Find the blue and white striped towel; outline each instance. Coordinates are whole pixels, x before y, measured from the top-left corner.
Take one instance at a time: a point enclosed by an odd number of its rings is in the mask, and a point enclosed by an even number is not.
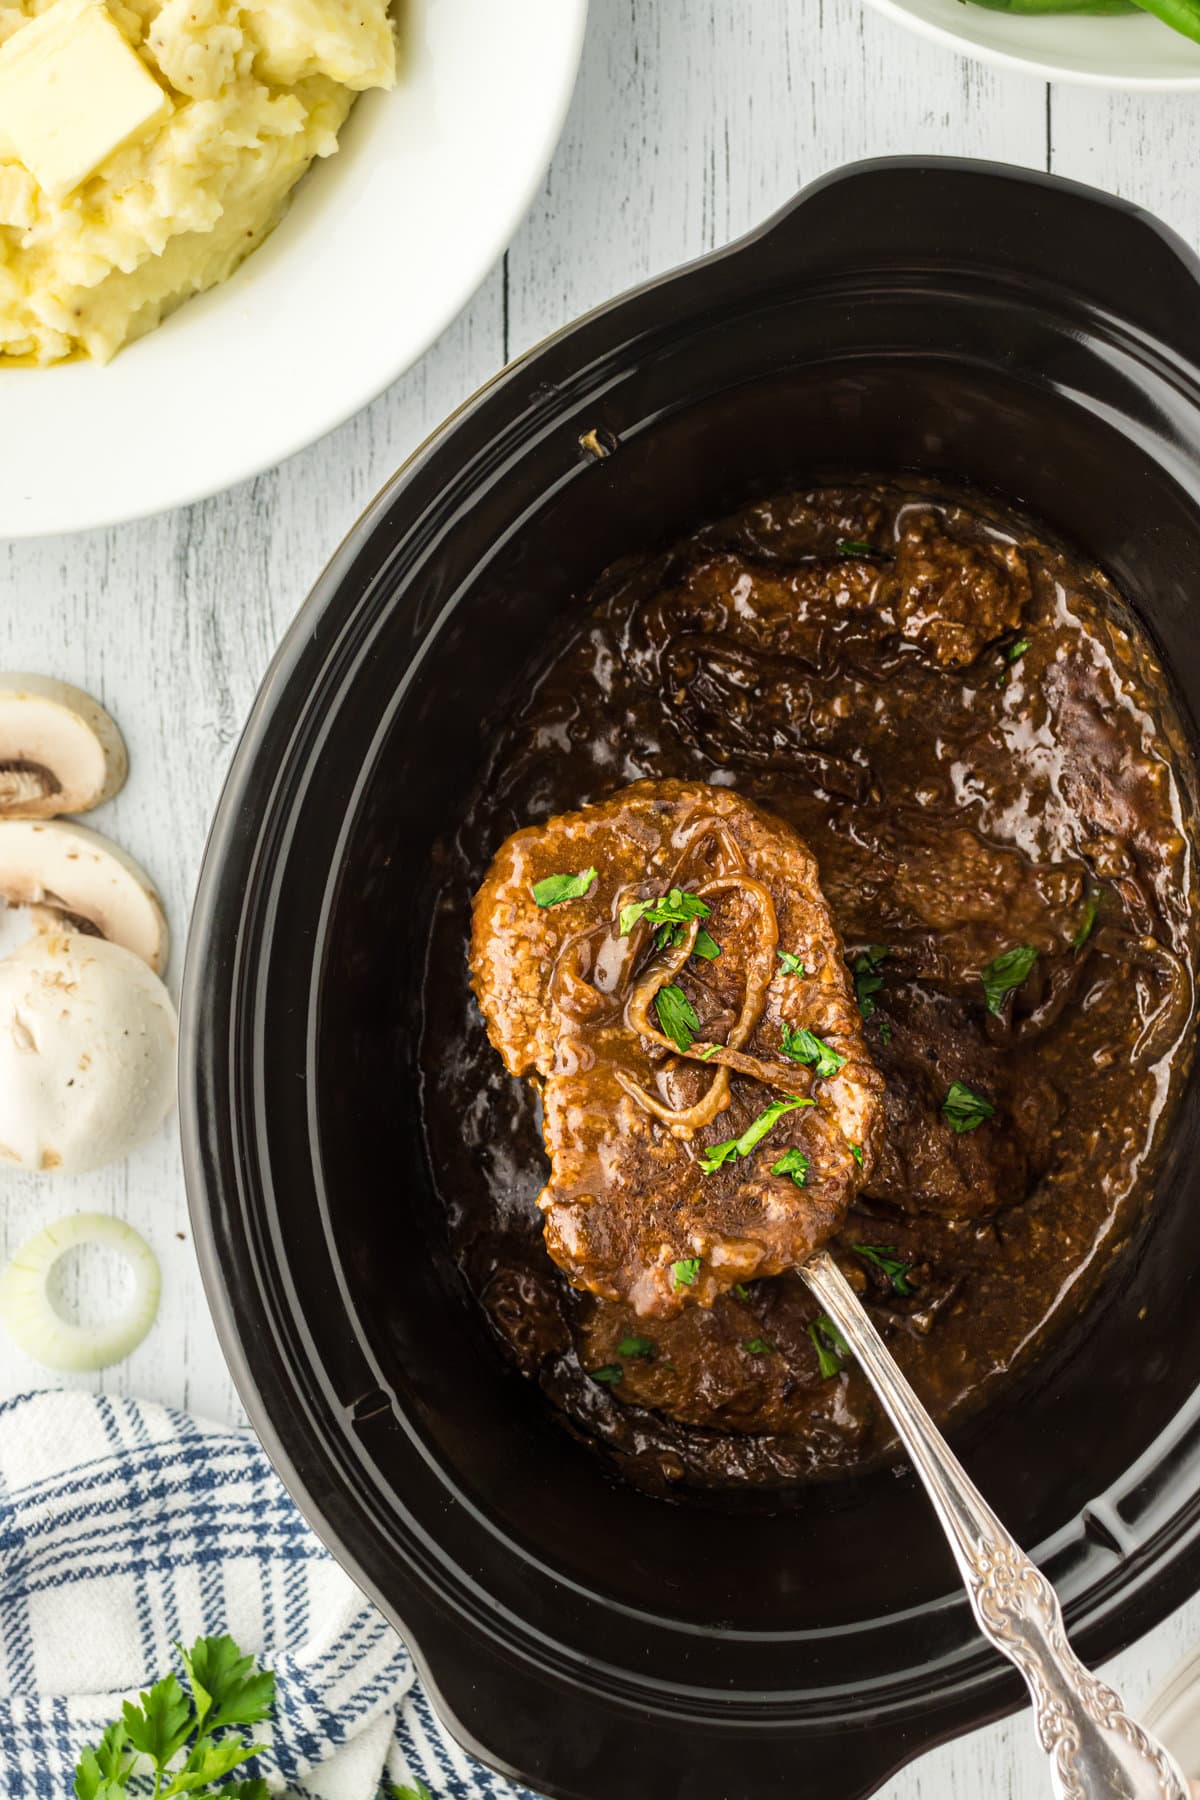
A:
[[[78,1752],[119,1715],[121,1702],[178,1665],[171,1642],[227,1632],[277,1674],[277,1699],[268,1752],[246,1772],[267,1775],[273,1791],[314,1800],[375,1800],[385,1776],[403,1786],[421,1778],[439,1800],[535,1800],[466,1756],[439,1727],[403,1643],[337,1566],[304,1523],[252,1435],[203,1423],[160,1406],[74,1392],[34,1393],[0,1403],[0,1792],[5,1800],[68,1800]]]

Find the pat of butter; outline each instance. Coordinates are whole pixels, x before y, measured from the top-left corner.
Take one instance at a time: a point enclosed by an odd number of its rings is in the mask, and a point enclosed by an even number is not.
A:
[[[56,0],[55,4],[12,35],[0,49],[0,142],[10,149],[51,199],[62,199],[83,182],[119,147],[159,122],[170,110],[170,100],[117,28],[101,0]]]

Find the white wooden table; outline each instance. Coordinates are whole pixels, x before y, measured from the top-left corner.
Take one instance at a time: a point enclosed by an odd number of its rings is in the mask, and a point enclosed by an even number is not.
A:
[[[337,541],[395,466],[434,425],[503,362],[597,301],[741,234],[824,170],[860,156],[917,152],[976,155],[1056,171],[1109,188],[1156,211],[1194,244],[1200,244],[1199,97],[1114,97],[995,74],[913,38],[848,0],[595,0],[581,79],[563,141],[532,212],[504,261],[425,361],[360,417],[278,470],[212,501],[131,528],[0,547],[0,667],[37,669],[68,678],[103,697],[127,733],[133,764],[128,788],[97,822],[145,862],[163,890],[175,933],[174,978],[206,830],[237,735],[272,651]],[[34,1228],[69,1210],[110,1209],[146,1233],[164,1264],[164,1300],[158,1324],[142,1348],[94,1385],[180,1404],[216,1418],[242,1417],[209,1320],[192,1251],[174,1128],[126,1164],[73,1180],[0,1176],[0,1251],[5,1257]],[[931,1754],[887,1787],[888,1800],[1038,1800],[1049,1791],[1026,1716]],[[1198,1598],[1114,1665],[1131,1702],[1140,1705],[1183,1651],[1200,1641]],[[95,1316],[112,1297],[113,1270],[93,1264],[71,1282],[72,1302]],[[45,1374],[0,1338],[0,1394],[43,1383]]]

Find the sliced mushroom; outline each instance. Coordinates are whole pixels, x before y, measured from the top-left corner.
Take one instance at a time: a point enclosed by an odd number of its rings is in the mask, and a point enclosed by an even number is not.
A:
[[[90,829],[67,821],[0,819],[0,902],[35,907],[35,923],[41,930],[88,929],[138,955],[157,974],[167,965],[168,930],[162,905],[145,871],[119,847]]]
[[[137,955],[119,944],[75,933],[35,935],[0,964],[0,1165],[74,1174],[124,1157],[157,1129],[174,1099],[177,1026],[174,1008],[163,984]]]
[[[24,673],[0,675],[0,818],[39,819],[87,811],[114,796],[124,784],[128,768],[127,750],[115,722],[95,700],[78,688],[49,677]]]

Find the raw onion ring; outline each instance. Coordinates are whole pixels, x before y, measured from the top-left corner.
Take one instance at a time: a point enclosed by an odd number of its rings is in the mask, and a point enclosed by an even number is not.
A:
[[[67,1371],[96,1371],[124,1358],[144,1340],[158,1312],[161,1288],[160,1266],[148,1244],[133,1228],[108,1214],[80,1213],[62,1218],[24,1242],[0,1275],[0,1321],[20,1348],[47,1367]],[[114,1250],[124,1258],[134,1274],[134,1294],[118,1318],[100,1326],[77,1325],[65,1319],[50,1299],[49,1282],[54,1268],[67,1252],[81,1245],[97,1245]]]

